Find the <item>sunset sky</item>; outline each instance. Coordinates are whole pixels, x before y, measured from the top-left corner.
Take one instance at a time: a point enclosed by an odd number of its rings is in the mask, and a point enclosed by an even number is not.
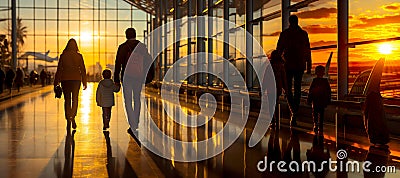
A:
[[[88,64],[93,64],[99,61],[104,65],[113,61],[118,44],[122,43],[125,39],[123,34],[125,29],[130,26],[130,19],[135,20],[131,23],[136,28],[141,40],[146,25],[145,21],[146,17],[144,13],[138,10],[131,14],[129,10],[121,11],[112,10],[104,11],[97,11],[81,10],[80,17],[77,10],[70,10],[69,18],[74,20],[83,19],[82,21],[70,21],[69,26],[69,36],[68,33],[68,23],[60,21],[59,42],[58,50],[62,51],[69,37],[73,37],[80,41],[80,47],[85,56]],[[349,21],[350,41],[358,41],[380,39],[400,36],[400,3],[393,0],[350,0],[350,12]],[[323,0],[313,3],[308,7],[295,12],[299,17],[300,24],[309,34],[312,47],[332,44],[336,44],[337,37],[336,32],[336,26],[337,22],[336,17],[337,12],[336,5],[336,0]],[[57,19],[56,10],[52,9],[46,11],[46,15],[43,10],[36,10],[36,25],[34,30],[34,24],[32,19],[33,15],[33,11],[25,8],[18,14],[22,18],[24,23],[28,28],[28,36],[23,51],[32,51],[35,43],[35,50],[41,52],[51,51],[50,56],[54,58],[57,54],[57,36],[57,23],[53,20]],[[349,61],[365,61],[376,60],[381,57],[385,57],[390,60],[400,60],[400,41],[389,42],[364,45],[349,49]],[[281,26],[280,18],[263,23],[263,38],[262,45],[267,52],[275,48]],[[336,49],[330,49],[326,50],[313,51],[313,62],[326,62],[330,52],[334,52],[334,63],[336,60]],[[94,6],[113,8],[118,7],[127,9],[131,8],[127,3],[122,1],[101,1]],[[84,19],[91,19],[95,20],[98,18],[109,20],[123,20],[119,22],[95,23],[91,21],[85,21]],[[277,5],[263,9],[263,15],[273,12],[279,9],[281,5]],[[81,0],[81,7],[91,7],[93,2],[92,0]],[[22,7],[31,7],[33,4],[33,0],[28,0],[20,3]],[[60,14],[59,19],[68,19],[65,10],[60,10]],[[35,1],[37,7],[42,5],[43,0]],[[45,22],[38,19],[48,19],[45,31]],[[49,1],[47,6],[51,7],[56,6]],[[4,12],[1,12],[0,17],[6,16]],[[34,32],[38,35],[33,39]],[[105,54],[98,56],[98,52]],[[73,8],[76,4],[70,3]],[[1,26],[6,26],[3,21]],[[292,0],[293,3],[300,0]],[[49,36],[39,36],[45,34]],[[3,31],[7,28],[2,27]],[[104,38],[107,33],[108,37]]]
[[[393,0],[350,0],[349,21],[349,42],[388,38],[400,36],[400,3]],[[312,4],[308,7],[293,13],[298,15],[300,26],[309,33],[310,42],[312,47],[336,44],[337,38],[337,9],[336,0],[323,0]],[[390,60],[400,60],[400,41],[388,42],[357,46],[349,49],[349,61],[361,61],[376,60],[381,57],[385,57]],[[269,36],[262,42],[266,51],[275,48],[279,34],[281,25],[280,18],[267,22],[267,27],[264,31],[264,35]],[[336,56],[336,49],[329,49],[327,50],[313,51],[313,58],[314,62],[324,62],[328,59],[330,51],[334,51],[334,59]]]

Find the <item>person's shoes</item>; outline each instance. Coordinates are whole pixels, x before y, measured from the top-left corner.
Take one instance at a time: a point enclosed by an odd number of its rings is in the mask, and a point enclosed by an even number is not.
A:
[[[133,133],[131,128],[128,128],[127,132],[129,133],[127,134],[131,134],[130,135],[135,141],[138,145],[140,147],[141,147],[141,143],[139,139],[138,140],[138,136],[137,138],[134,133]],[[138,133],[135,134],[138,135]]]
[[[103,127],[103,131],[106,131],[107,129],[104,125]]]

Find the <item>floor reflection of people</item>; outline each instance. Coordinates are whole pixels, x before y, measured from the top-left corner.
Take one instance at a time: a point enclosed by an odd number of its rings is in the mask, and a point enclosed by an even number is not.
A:
[[[368,151],[368,153],[365,161],[369,161],[371,164],[367,167],[369,170],[369,172],[365,170],[364,171],[364,177],[367,178],[371,178],[369,177],[376,178],[385,177],[385,172],[379,171],[380,172],[375,171],[382,167],[387,165],[388,160],[390,153],[389,149],[387,148],[380,148],[373,146],[371,146]]]
[[[64,152],[65,160],[64,166],[63,173],[62,177],[67,178],[67,177],[71,177],[73,176],[73,172],[74,154],[75,146],[74,135],[76,131],[74,129],[71,134],[70,130],[69,132],[68,130],[67,133],[65,141],[65,148]]]
[[[316,177],[325,177],[327,174],[329,170],[329,165],[327,164],[322,164],[323,161],[329,162],[328,161],[330,157],[329,151],[328,147],[326,151],[325,152],[324,145],[324,138],[322,134],[315,134],[313,138],[313,140],[312,147],[306,151],[307,160],[309,161],[313,161],[316,166],[314,171],[314,168],[311,168],[312,174]]]
[[[279,130],[277,129],[272,129],[271,132],[270,137],[268,141],[267,161],[267,165],[270,165],[272,161],[276,163],[282,160],[281,153],[281,149],[279,139]],[[273,175],[277,175],[279,173],[275,166],[272,168],[268,168],[267,172],[268,171],[273,171],[271,172]]]
[[[112,149],[109,135],[109,131],[103,131],[104,136],[105,136],[107,152],[107,160],[106,164],[107,172],[109,177],[116,177],[114,169],[115,161],[115,160],[112,156]]]
[[[290,138],[287,144],[286,148],[282,147],[283,151],[283,162],[284,160],[286,164],[285,167],[287,170],[289,175],[293,175],[297,177],[301,177],[302,175],[301,168],[300,149],[300,143],[298,133],[298,131],[291,127],[290,130]],[[293,166],[289,166],[291,162],[296,162],[299,167]]]

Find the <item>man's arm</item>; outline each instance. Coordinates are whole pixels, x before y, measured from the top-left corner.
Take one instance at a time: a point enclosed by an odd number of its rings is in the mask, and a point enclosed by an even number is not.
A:
[[[87,87],[87,81],[86,70],[84,62],[83,57],[84,56],[80,55],[81,59],[80,70],[81,68],[81,75],[83,86],[84,91]]]
[[[122,52],[122,45],[120,45],[118,49],[115,62],[114,77],[114,82],[116,83],[120,83],[120,78],[122,58],[123,57]]]

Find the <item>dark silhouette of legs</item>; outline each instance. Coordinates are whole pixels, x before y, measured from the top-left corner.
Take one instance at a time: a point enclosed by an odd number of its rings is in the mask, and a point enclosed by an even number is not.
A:
[[[296,125],[297,111],[298,113],[300,103],[301,93],[301,89],[302,77],[304,73],[304,71],[299,71],[287,70],[287,86],[288,84],[287,99],[288,103],[291,113],[291,125]],[[292,91],[292,85],[294,88],[294,94]]]
[[[111,107],[102,107],[103,115],[102,114],[103,118],[103,130],[107,130],[105,129],[109,128],[109,124],[111,116]]]
[[[66,120],[71,122],[72,126],[72,128],[76,129],[77,125],[76,127],[75,117],[77,113],[78,102],[78,98],[80,86],[80,81],[62,81],[61,83],[63,91],[65,101],[64,105],[65,113]],[[67,125],[68,127],[68,122]]]

